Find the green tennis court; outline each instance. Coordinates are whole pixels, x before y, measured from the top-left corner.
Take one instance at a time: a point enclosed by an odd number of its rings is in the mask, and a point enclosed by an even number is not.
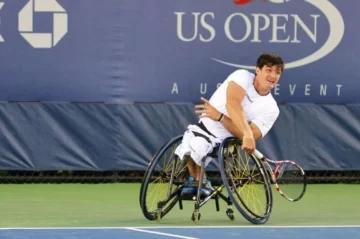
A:
[[[184,202],[184,209],[180,210],[176,207],[158,223],[149,221],[143,217],[139,205],[139,197],[140,183],[116,183],[112,184],[0,184],[1,197],[0,204],[1,217],[0,222],[0,228],[31,227],[132,227],[155,226],[195,226],[190,219],[194,206],[193,202]],[[309,184],[304,198],[300,201],[295,203],[286,201],[274,190],[274,208],[270,219],[267,224],[280,226],[287,225],[291,226],[314,225],[360,225],[360,209],[357,204],[360,197],[360,184]],[[202,216],[198,226],[226,226],[251,225],[235,209],[236,217],[235,221],[230,221],[225,213],[226,205],[221,201],[219,213],[215,209],[215,204],[213,200],[207,203],[201,210]]]

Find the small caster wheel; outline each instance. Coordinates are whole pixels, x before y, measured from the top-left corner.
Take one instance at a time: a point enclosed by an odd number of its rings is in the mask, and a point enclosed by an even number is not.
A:
[[[191,220],[195,222],[195,223],[199,223],[197,222],[199,221],[201,216],[200,212],[194,212],[192,215]]]
[[[229,208],[229,209],[226,210],[226,214],[232,222],[235,218],[233,210]]]
[[[156,215],[156,220],[158,223],[161,219],[161,210],[157,210],[155,214],[156,214],[155,217]]]

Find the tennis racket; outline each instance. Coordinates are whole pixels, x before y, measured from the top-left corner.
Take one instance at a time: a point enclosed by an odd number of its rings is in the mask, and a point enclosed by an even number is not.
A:
[[[271,160],[267,158],[261,153],[257,150],[255,150],[254,155],[257,159],[261,160],[267,168],[270,177],[280,195],[289,201],[293,202],[298,201],[304,196],[306,189],[306,176],[304,171],[301,166],[293,161],[287,160],[277,161]]]

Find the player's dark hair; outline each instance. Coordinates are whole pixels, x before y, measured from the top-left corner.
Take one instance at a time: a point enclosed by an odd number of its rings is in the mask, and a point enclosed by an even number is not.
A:
[[[267,52],[266,52],[259,56],[258,60],[257,58],[257,64],[255,65],[261,69],[262,69],[264,65],[271,67],[274,66],[278,66],[282,69],[280,70],[283,71],[285,66],[284,67],[284,63],[281,57],[273,53]]]

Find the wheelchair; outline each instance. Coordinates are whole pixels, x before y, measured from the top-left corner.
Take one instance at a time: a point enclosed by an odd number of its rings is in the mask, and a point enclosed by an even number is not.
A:
[[[212,183],[212,191],[209,196],[204,196],[200,194],[202,185],[200,180],[196,195],[186,196],[181,194],[183,187],[185,186],[189,176],[186,161],[181,159],[175,154],[175,150],[182,140],[183,134],[173,138],[162,146],[154,155],[147,168],[141,184],[140,195],[140,205],[142,212],[146,219],[153,221],[159,221],[163,218],[178,204],[181,211],[185,200],[194,202],[194,210],[191,216],[191,220],[198,224],[201,217],[200,208],[211,200],[215,201],[216,210],[220,211],[219,199],[225,200],[227,205],[226,214],[230,220],[235,220],[233,205],[244,218],[253,224],[265,224],[268,220],[272,211],[273,199],[270,180],[263,163],[252,155],[247,153],[241,149],[241,141],[237,138],[231,137],[227,138],[210,154],[203,157],[202,161],[200,178],[203,178],[205,167],[205,158],[210,157],[217,159],[219,172],[207,172],[207,177]]]

